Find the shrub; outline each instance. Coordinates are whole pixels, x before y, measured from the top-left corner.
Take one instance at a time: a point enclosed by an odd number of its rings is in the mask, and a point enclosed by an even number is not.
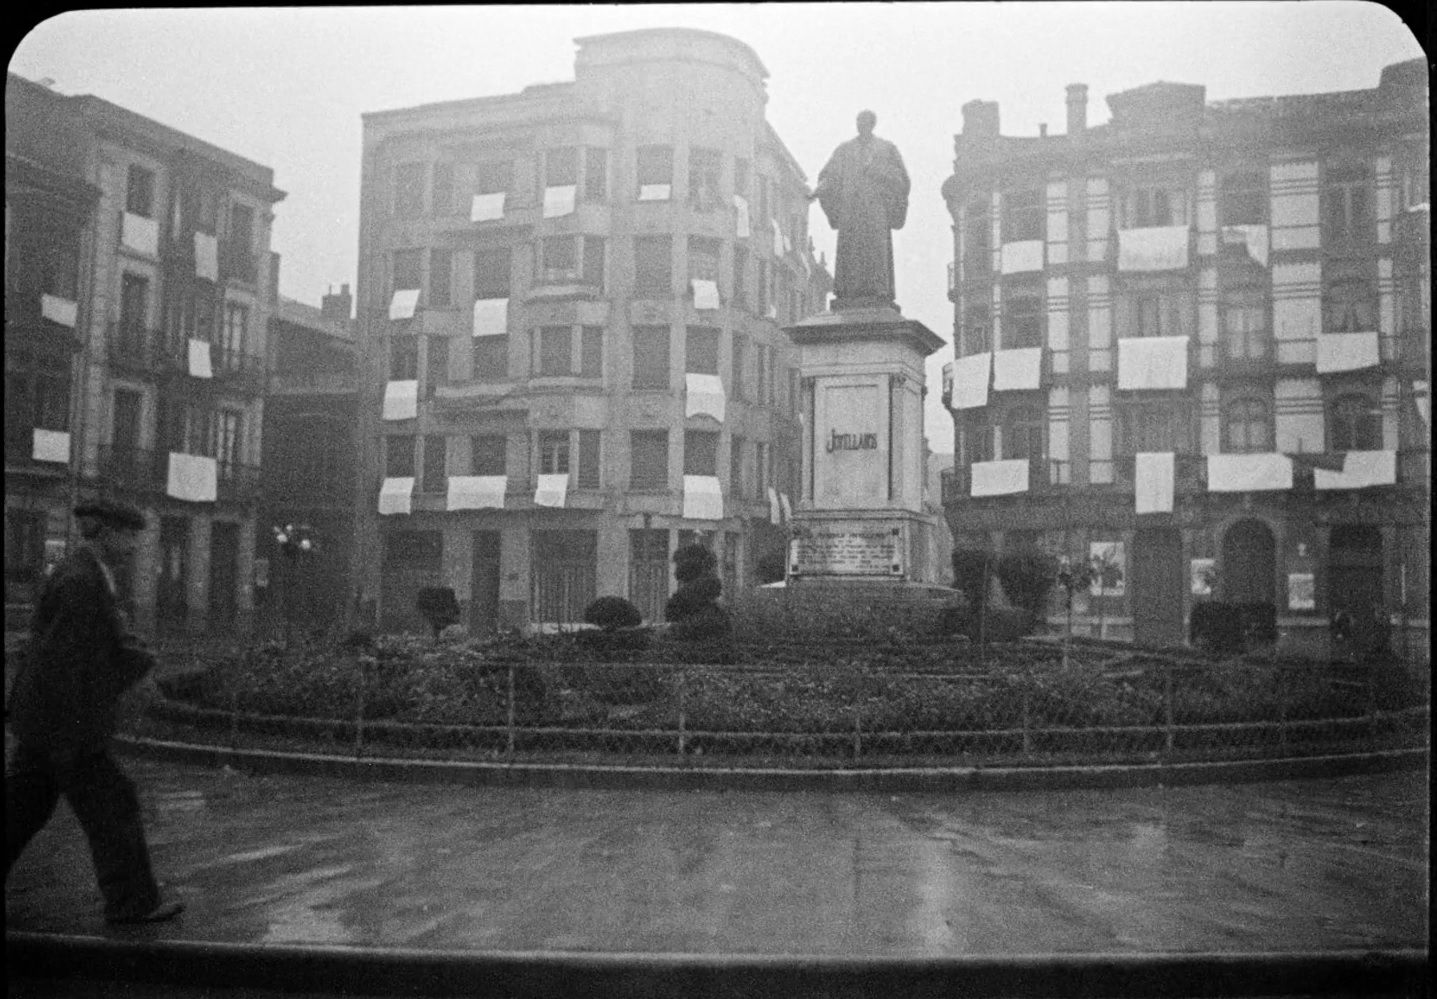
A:
[[[600,658],[605,660],[616,657],[632,658],[632,654],[648,649],[651,643],[652,632],[649,628],[635,627],[623,627],[619,628],[581,631],[575,634],[574,639],[577,644],[598,654]]]
[[[598,597],[587,606],[582,619],[587,623],[595,625],[607,631],[612,631],[622,628],[632,628],[642,624],[642,616],[637,607],[625,598],[610,595]]]
[[[955,588],[961,590],[972,607],[980,608],[987,603],[988,591],[988,582],[993,570],[993,556],[988,551],[977,549],[955,549],[952,556]]]
[[[1195,604],[1190,617],[1189,630],[1190,641],[1193,646],[1215,654],[1226,655],[1240,654],[1245,648],[1245,621],[1235,605],[1227,602],[1209,600]]]
[[[717,559],[712,551],[700,544],[689,544],[680,547],[674,552],[672,559],[675,565],[675,579],[682,584],[707,575],[712,575],[717,565]]]
[[[718,561],[711,551],[701,545],[691,544],[680,547],[674,552],[675,576],[681,586],[666,603],[665,616],[673,625],[671,632],[675,638],[687,641],[707,640],[726,636],[731,633],[730,615],[715,603],[722,592],[722,584],[714,571]]]
[[[424,617],[433,630],[436,641],[445,627],[457,623],[459,619],[459,609],[453,589],[448,587],[423,587],[417,593],[416,608],[420,615]]]
[[[974,642],[994,643],[1013,642],[1033,631],[1036,621],[1035,615],[1025,608],[988,607],[985,612],[978,608],[962,605],[944,608],[938,618],[938,629],[941,634],[963,636]]]
[[[780,582],[786,578],[786,555],[780,551],[766,553],[758,559],[755,570],[757,579],[761,585]]]
[[[1031,612],[1037,619],[1044,615],[1048,595],[1056,580],[1057,562],[1050,556],[1036,551],[1016,551],[1003,554],[997,561],[996,572],[1005,594],[1013,605]]]
[[[677,621],[670,615],[672,622],[671,635],[685,641],[707,641],[726,637],[731,634],[732,622],[729,614],[725,609],[710,601],[704,603]],[[682,589],[670,602],[682,594]]]

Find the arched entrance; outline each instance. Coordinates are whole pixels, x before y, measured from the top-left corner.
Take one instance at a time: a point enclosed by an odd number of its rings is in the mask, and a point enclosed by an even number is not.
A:
[[[1275,603],[1276,543],[1271,529],[1262,521],[1255,519],[1244,519],[1232,525],[1224,536],[1222,546],[1222,560],[1219,571],[1220,587],[1224,601],[1242,603]]]

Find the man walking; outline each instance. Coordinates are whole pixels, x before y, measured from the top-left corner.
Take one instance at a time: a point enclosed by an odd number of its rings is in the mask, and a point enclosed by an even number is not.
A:
[[[128,629],[118,606],[112,569],[130,558],[146,519],[132,506],[101,499],[75,507],[83,543],[59,565],[45,583],[36,604],[28,647],[10,695],[9,715],[15,743],[5,778],[7,874],[29,841],[48,821],[61,794],[68,800],[89,841],[109,923],[144,923],[168,920],[182,911],[182,904],[162,899],[153,875],[134,785],[113,760],[109,750],[119,698],[154,666],[154,657]]]

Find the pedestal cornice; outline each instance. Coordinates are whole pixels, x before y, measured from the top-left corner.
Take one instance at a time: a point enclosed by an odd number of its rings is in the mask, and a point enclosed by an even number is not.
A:
[[[842,309],[809,317],[783,329],[796,345],[804,345],[881,340],[896,340],[912,347],[922,356],[929,356],[946,345],[945,341],[919,321],[905,318],[894,308],[885,306]]]

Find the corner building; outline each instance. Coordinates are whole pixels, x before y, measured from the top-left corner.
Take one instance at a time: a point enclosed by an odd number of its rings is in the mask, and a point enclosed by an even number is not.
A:
[[[255,515],[265,375],[265,335],[277,264],[269,249],[272,206],[285,196],[273,186],[273,170],[94,96],[65,96],[11,74],[6,84],[6,619],[19,619],[44,571],[77,539],[71,511],[77,501],[104,493],[144,509],[149,523],[130,566],[116,582],[142,627],[171,631],[242,630],[250,624]]]
[[[1151,642],[1183,642],[1193,604],[1206,598],[1275,605],[1279,629],[1292,641],[1321,649],[1337,612],[1380,613],[1393,624],[1393,642],[1424,650],[1428,639],[1430,508],[1430,215],[1426,68],[1420,60],[1386,67],[1375,89],[1207,103],[1203,86],[1156,83],[1107,97],[1111,121],[1088,128],[1086,86],[1068,86],[1066,136],[1002,137],[997,104],[971,101],[955,144],[955,172],[942,189],[954,223],[955,360],[945,372],[944,397],[954,416],[956,468],[945,480],[945,504],[958,546],[996,551],[1034,548],[1078,560],[1103,552],[1111,563],[1105,584],[1077,598],[1076,629]]]
[[[766,70],[749,46],[706,30],[652,29],[579,39],[574,81],[528,87],[519,93],[365,114],[357,304],[362,360],[357,599],[386,628],[422,628],[414,604],[420,587],[452,586],[472,631],[574,623],[597,594],[626,595],[651,621],[660,619],[671,585],[670,552],[696,539],[713,547],[729,594],[751,583],[760,558],[783,559],[782,502],[797,495],[799,387],[795,351],[779,328],[822,308],[831,282],[810,249],[805,176],[764,118]]]

